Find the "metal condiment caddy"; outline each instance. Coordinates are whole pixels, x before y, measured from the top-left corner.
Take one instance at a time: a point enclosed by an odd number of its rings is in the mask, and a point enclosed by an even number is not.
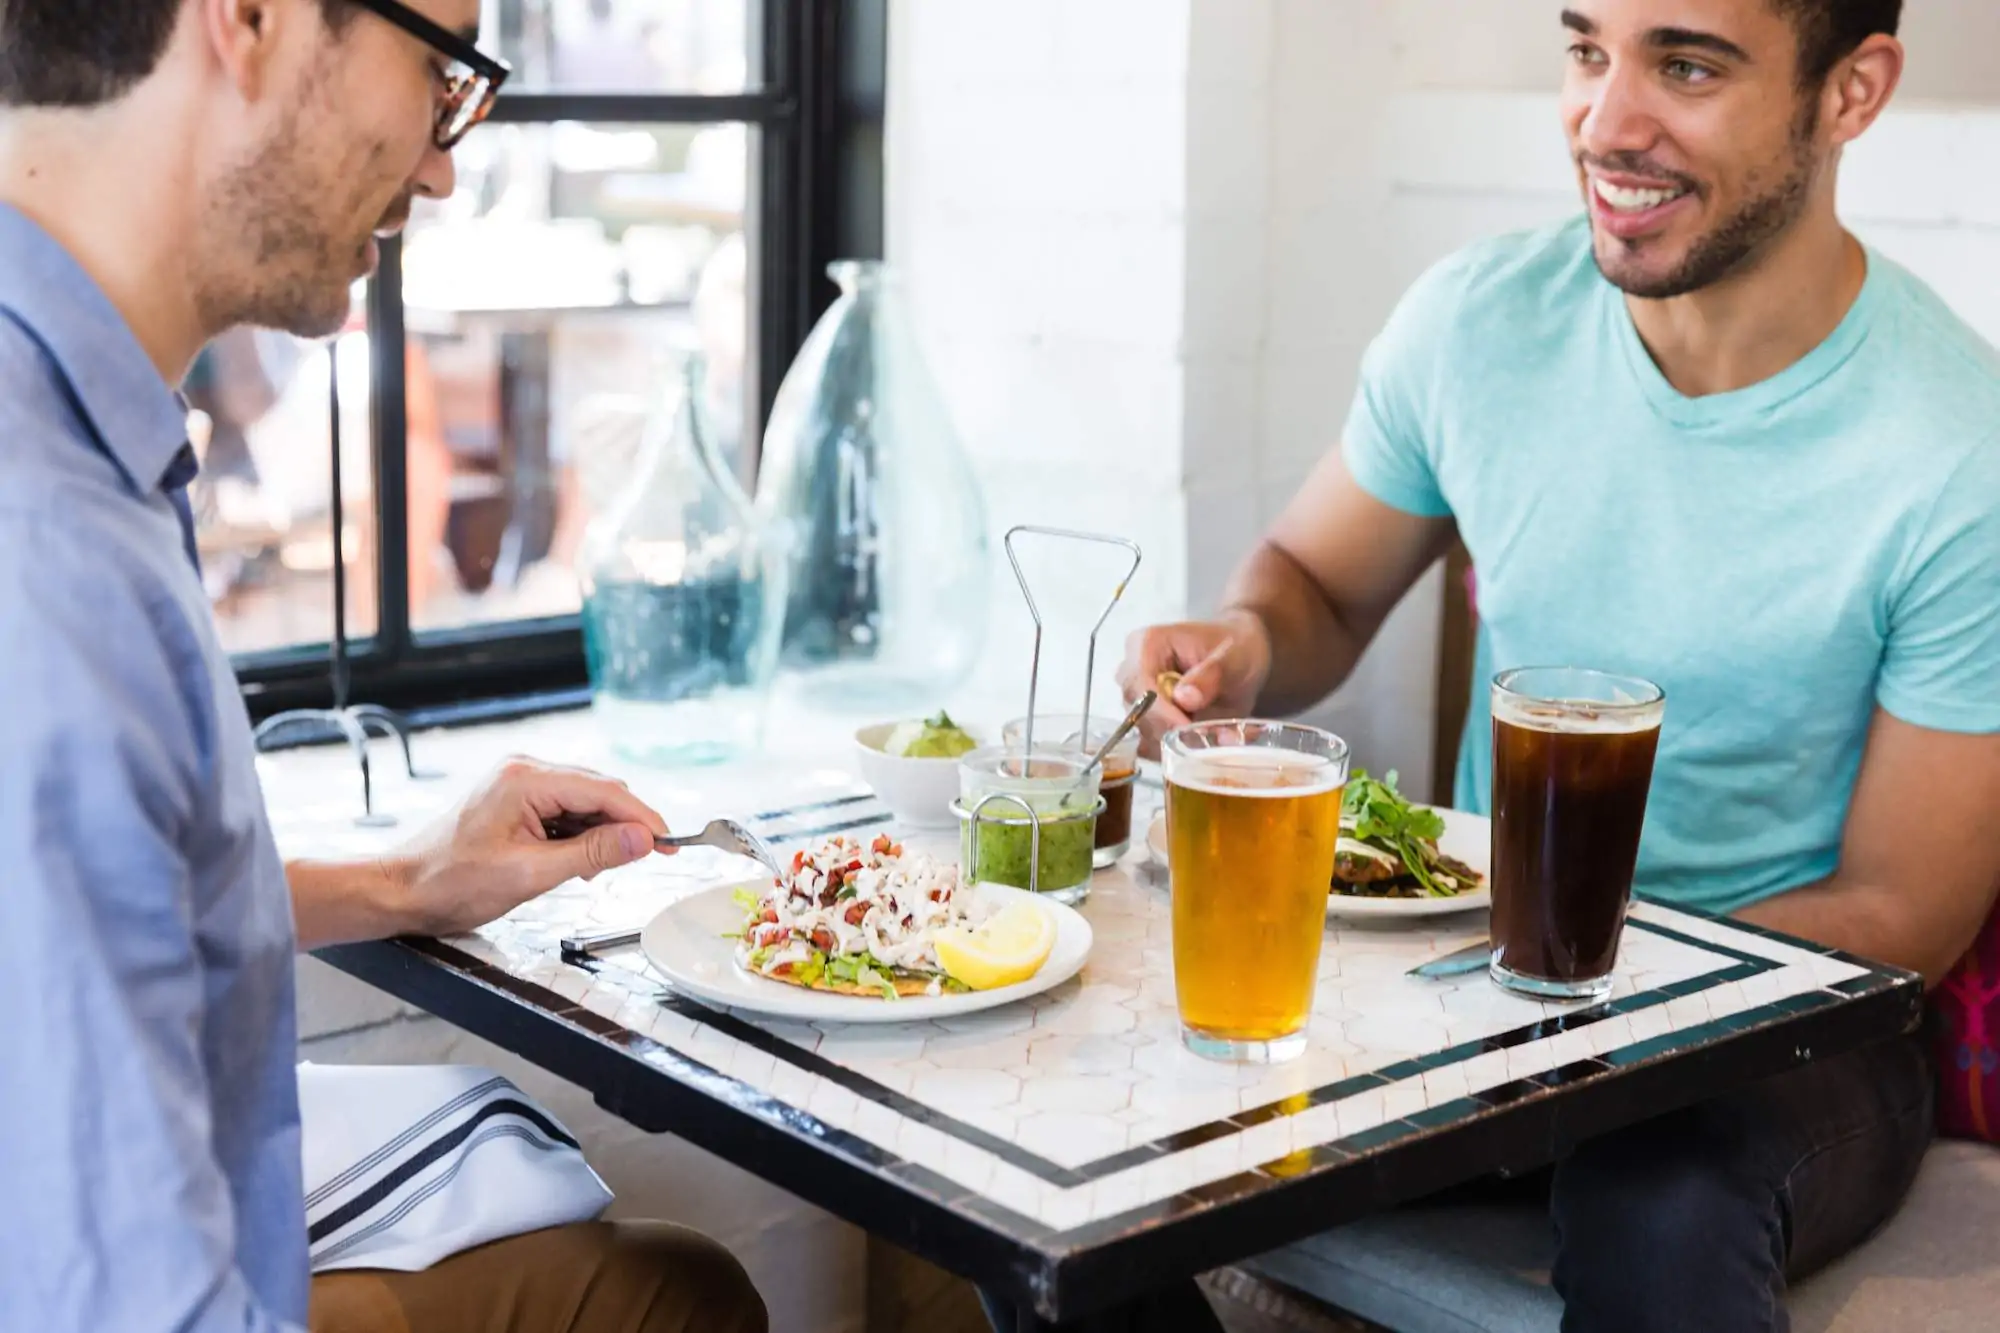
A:
[[[1003,540],[1008,560],[1034,623],[1028,702],[1018,777],[1032,776],[1044,619],[1017,552],[1016,539],[1026,535],[1119,548],[1129,553],[1132,560],[1111,594],[1110,600],[1091,628],[1087,641],[1081,733],[1090,737],[1091,693],[1099,634],[1128,589],[1143,559],[1140,547],[1128,539],[1067,529],[1022,525],[1010,529]],[[1019,825],[1020,819],[987,817],[987,808],[996,803],[1015,806],[1025,815],[1030,828],[1027,890],[1040,894],[1044,816],[1023,796],[1014,792],[990,791],[968,809],[962,797],[951,802],[952,813],[960,820],[967,883],[980,883],[979,827],[983,824]],[[1093,840],[1096,820],[1106,808],[1106,799],[1100,794],[1090,810],[1049,820],[1057,824],[1088,819]],[[1079,900],[1088,894],[1089,873],[1077,890]],[[1004,757],[999,767],[1003,776],[1007,767]],[[1053,892],[1068,892],[1067,885]]]

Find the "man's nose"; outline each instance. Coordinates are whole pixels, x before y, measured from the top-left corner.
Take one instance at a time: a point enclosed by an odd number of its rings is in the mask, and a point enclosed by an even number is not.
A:
[[[1643,153],[1653,147],[1659,135],[1659,123],[1652,110],[1646,88],[1637,74],[1614,66],[1592,85],[1577,144],[1589,156],[1602,159],[1623,153],[1632,154]]]
[[[455,190],[455,165],[450,151],[439,149],[433,144],[426,151],[413,180],[415,193],[425,197],[439,199],[448,198]]]

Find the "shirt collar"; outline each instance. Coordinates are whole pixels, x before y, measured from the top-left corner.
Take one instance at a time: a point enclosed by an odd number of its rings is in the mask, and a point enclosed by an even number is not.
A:
[[[187,443],[186,411],[182,400],[162,378],[120,312],[81,265],[37,223],[13,207],[0,204],[0,310],[10,311],[52,358],[98,442],[142,494],[160,489]]]

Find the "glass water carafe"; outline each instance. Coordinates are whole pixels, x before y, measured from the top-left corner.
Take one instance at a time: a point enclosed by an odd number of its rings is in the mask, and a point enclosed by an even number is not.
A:
[[[759,747],[781,624],[784,570],[779,553],[761,534],[750,500],[719,457],[701,423],[699,357],[690,354],[650,416],[633,484],[618,503],[590,525],[580,561],[585,645],[596,713],[615,752],[639,762],[674,767],[718,762]]]
[[[887,716],[936,710],[973,669],[985,635],[991,570],[981,489],[913,336],[892,276],[877,262],[843,261],[829,268],[842,293],[816,326],[783,381],[765,433],[757,493],[757,509],[771,531],[784,534],[788,564],[788,593],[781,662],[815,706]]]

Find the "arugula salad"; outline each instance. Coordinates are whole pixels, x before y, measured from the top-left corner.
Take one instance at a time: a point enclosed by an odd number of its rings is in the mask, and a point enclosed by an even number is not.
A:
[[[1436,810],[1412,804],[1397,790],[1397,774],[1392,770],[1379,780],[1358,769],[1351,774],[1343,797],[1342,822],[1331,892],[1349,896],[1414,898],[1449,897],[1478,889],[1483,877],[1469,866],[1440,852],[1436,841],[1444,832],[1444,820]]]

